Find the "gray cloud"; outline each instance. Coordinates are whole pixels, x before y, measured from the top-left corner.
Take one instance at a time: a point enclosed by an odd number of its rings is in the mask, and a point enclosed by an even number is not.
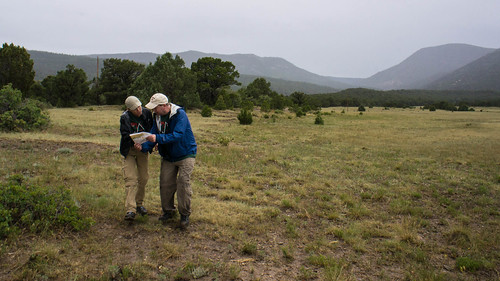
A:
[[[0,3],[3,14],[0,20],[0,41],[23,46],[28,49],[70,54],[145,52],[165,53],[192,50],[224,54],[251,53],[261,56],[272,56],[281,57],[306,70],[323,75],[350,77],[367,77],[398,63],[420,48],[452,43],[465,43],[483,47],[500,48],[500,24],[497,13],[500,9],[500,1],[494,0],[419,0],[309,0],[305,1],[287,0],[248,1],[232,0],[207,1],[197,0],[158,0],[132,1],[128,0],[78,1],[51,0],[47,1],[29,0],[17,0]]]

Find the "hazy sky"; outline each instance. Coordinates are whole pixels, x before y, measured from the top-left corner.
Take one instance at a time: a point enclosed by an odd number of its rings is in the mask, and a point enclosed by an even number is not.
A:
[[[83,1],[61,0],[0,0],[0,43],[13,43],[27,49],[77,55],[103,53],[152,52],[160,54],[167,52],[175,53],[191,50],[222,54],[249,53],[264,57],[281,57],[301,68],[320,75],[364,78],[397,64],[421,48],[453,43],[464,43],[482,47],[500,48],[500,0],[266,0],[219,0],[215,1],[191,0],[89,0]]]

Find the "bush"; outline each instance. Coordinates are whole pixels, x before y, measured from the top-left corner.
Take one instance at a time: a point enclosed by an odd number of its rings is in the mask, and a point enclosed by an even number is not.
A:
[[[201,115],[203,117],[211,117],[212,115],[212,109],[207,105],[206,105],[202,108]]]
[[[315,119],[314,125],[315,124],[320,125],[324,125],[324,121],[321,115],[322,114],[318,114]]]
[[[253,102],[249,100],[246,100],[241,103],[241,108],[248,111],[253,111],[254,107],[254,103]]]
[[[240,123],[240,124],[244,125],[248,125],[252,124],[253,120],[253,118],[251,112],[245,109],[241,109],[241,111],[238,115],[237,117]]]
[[[218,97],[216,102],[214,106],[215,109],[219,110],[223,110],[227,109],[226,103],[225,103],[223,95],[219,95],[219,97]]]
[[[77,231],[89,228],[93,222],[91,218],[84,218],[79,214],[79,210],[72,198],[69,190],[62,187],[55,188],[34,186],[26,185],[22,183],[22,176],[18,175],[9,178],[9,182],[0,184],[0,238],[4,238],[16,234],[22,230],[34,233],[41,233],[48,232],[54,229],[60,229]]]
[[[296,117],[299,117],[306,116],[306,113],[301,109],[303,108],[298,108],[295,113],[296,113]]]
[[[360,112],[362,112],[366,111],[365,107],[362,105],[361,104],[358,108],[359,113]]]
[[[50,119],[48,114],[44,111],[42,103],[36,100],[28,99],[22,100],[22,92],[16,89],[14,90],[10,84],[3,87],[0,91],[0,130],[5,131],[17,131],[39,129],[47,128]]]

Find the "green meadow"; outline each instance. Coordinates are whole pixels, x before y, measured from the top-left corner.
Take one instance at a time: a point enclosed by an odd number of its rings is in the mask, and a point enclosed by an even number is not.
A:
[[[20,174],[28,184],[43,186],[62,186],[69,189],[80,214],[95,221],[90,229],[77,232],[57,230],[33,233],[28,230],[0,241],[0,279],[5,280],[500,280],[500,108],[476,108],[474,112],[425,111],[418,108],[410,109],[368,108],[362,115],[354,108],[323,108],[324,125],[315,125],[315,113],[299,118],[287,111],[265,113],[255,110],[252,125],[240,125],[237,118],[239,111],[214,111],[214,116],[205,119],[198,111],[187,111],[199,146],[192,181],[193,193],[191,225],[185,232],[177,228],[178,218],[164,224],[157,220],[161,212],[158,186],[160,159],[157,151],[150,155],[150,179],[147,186],[145,205],[150,213],[130,223],[123,221],[125,193],[122,172],[122,157],[119,153],[119,117],[122,111],[119,106],[64,108],[50,109],[51,126],[43,132],[0,133],[0,181]]]

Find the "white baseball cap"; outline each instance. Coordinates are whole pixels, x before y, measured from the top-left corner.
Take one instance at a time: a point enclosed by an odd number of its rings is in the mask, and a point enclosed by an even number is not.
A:
[[[167,104],[169,103],[167,96],[161,93],[155,93],[150,99],[150,101],[147,105],[146,103],[146,108],[152,110],[158,106],[158,105]]]
[[[130,96],[126,98],[125,103],[126,107],[130,110],[134,110],[138,108],[138,107],[142,105],[141,101],[136,97],[134,96]]]

